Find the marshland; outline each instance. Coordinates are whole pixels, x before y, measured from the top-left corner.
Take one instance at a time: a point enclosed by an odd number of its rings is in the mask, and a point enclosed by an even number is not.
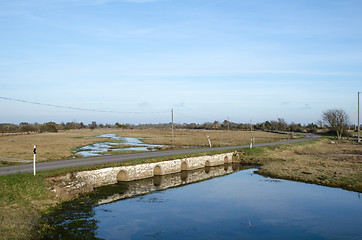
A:
[[[361,193],[362,189],[362,154],[360,146],[354,141],[343,139],[339,140],[333,137],[325,137],[311,142],[297,143],[283,145],[239,150],[243,163],[249,165],[259,166],[254,172],[261,175],[275,179],[283,179],[344,189]],[[250,139],[254,138],[257,143],[286,140],[292,135],[259,131],[231,131],[209,130],[176,130],[173,136],[169,130],[149,129],[145,130],[127,129],[85,129],[77,130],[60,131],[56,133],[37,133],[24,135],[6,136],[0,137],[0,155],[8,158],[31,159],[31,147],[37,143],[40,161],[54,161],[54,160],[74,157],[75,150],[83,146],[109,140],[109,138],[101,138],[102,134],[114,134],[118,136],[136,138],[147,144],[174,146],[176,148],[204,147],[209,145],[207,135],[215,146],[238,145],[246,145],[250,143]],[[49,189],[52,183],[47,180],[60,174],[77,171],[77,169],[66,169],[68,170],[40,172],[35,177],[30,174],[18,174],[1,177],[0,214],[2,239],[30,238],[34,233],[34,229],[38,229],[44,216],[51,213],[53,208],[62,205],[61,200],[56,198]],[[130,165],[145,162],[163,161],[171,158],[165,158],[120,163]]]

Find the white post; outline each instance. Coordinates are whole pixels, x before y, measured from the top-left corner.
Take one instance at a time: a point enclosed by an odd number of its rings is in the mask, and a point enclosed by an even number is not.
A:
[[[253,139],[251,139],[250,148],[251,149],[253,145]]]
[[[207,136],[210,148],[212,147],[211,142],[209,138],[209,136]]]
[[[359,104],[360,92],[358,92],[358,132],[357,139],[357,143],[360,143],[360,113]]]
[[[33,154],[34,152],[33,163],[33,171],[35,177],[36,174],[36,145],[34,145]]]

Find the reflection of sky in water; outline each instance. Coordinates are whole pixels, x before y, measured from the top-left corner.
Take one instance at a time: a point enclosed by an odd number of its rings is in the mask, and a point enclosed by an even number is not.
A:
[[[113,140],[121,140],[124,142],[111,143],[113,142],[102,142],[96,143],[82,147],[78,148],[79,151],[75,154],[80,154],[84,157],[99,156],[101,152],[105,152],[113,145],[134,145],[133,147],[125,148],[112,149],[112,151],[148,151],[147,147],[153,147],[164,146],[162,145],[157,145],[147,144],[143,143],[140,139],[136,138],[124,137],[119,137],[115,134],[103,134],[96,137],[109,138]]]
[[[362,239],[362,201],[355,192],[283,180],[275,181],[255,174],[251,175],[249,169],[229,175],[198,183],[154,193],[143,196],[102,205],[95,208],[95,219],[99,221],[97,233],[97,237],[108,239],[136,239]]]

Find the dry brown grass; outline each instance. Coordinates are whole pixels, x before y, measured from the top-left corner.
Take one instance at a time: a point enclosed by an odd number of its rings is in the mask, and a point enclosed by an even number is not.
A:
[[[326,139],[322,139],[312,144],[308,143],[301,144],[285,145],[272,148],[268,148],[261,154],[257,156],[247,156],[244,161],[257,162],[262,165],[259,173],[263,175],[280,178],[305,182],[334,187],[338,187],[355,191],[362,192],[362,147],[353,142],[345,141],[334,141],[334,143]]]
[[[24,135],[8,136],[4,136],[0,137],[0,157],[31,160],[33,157],[33,146],[37,145],[37,160],[40,161],[60,159],[72,156],[72,149],[101,140],[97,138],[92,137],[101,133],[96,131],[92,132],[87,130],[82,131],[78,130],[70,130],[72,131],[67,131],[55,133],[44,133]]]
[[[72,130],[55,133],[44,133],[24,135],[8,136],[0,136],[0,157],[8,158],[32,160],[33,154],[32,152],[34,144],[37,145],[37,161],[56,160],[72,157],[74,153],[73,150],[78,147],[87,145],[96,142],[102,141],[102,139],[94,137],[106,133],[113,133],[123,137],[142,137],[145,143],[182,146],[194,146],[199,147],[204,146],[208,146],[207,136],[209,136],[213,146],[226,146],[229,138],[230,145],[241,145],[250,144],[250,139],[254,137],[256,143],[268,142],[273,141],[278,141],[287,138],[287,135],[255,131],[251,132],[243,131],[233,131],[191,130],[176,130],[173,139],[170,130],[160,130],[152,129],[148,130],[116,129],[98,129],[92,130],[87,129],[85,130]],[[104,142],[109,139],[103,139]]]
[[[207,137],[208,135],[213,146],[227,146],[229,142],[229,144],[234,146],[239,145],[246,145],[250,144],[250,141],[253,137],[255,141],[254,143],[261,143],[284,140],[288,138],[288,136],[279,134],[259,131],[234,131],[206,130],[175,130],[173,139],[170,131],[156,131],[148,130],[148,135],[143,139],[146,143],[155,144],[167,145],[186,146],[195,146],[200,147],[209,146]]]

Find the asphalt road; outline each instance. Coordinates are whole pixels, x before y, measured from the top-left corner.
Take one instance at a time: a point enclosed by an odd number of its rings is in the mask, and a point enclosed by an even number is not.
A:
[[[77,158],[71,159],[37,163],[36,166],[36,172],[42,171],[83,166],[87,166],[101,164],[133,160],[140,159],[171,156],[181,154],[188,154],[206,152],[212,152],[222,150],[233,150],[245,148],[249,148],[251,145],[244,145],[242,146],[235,146],[221,147],[205,148],[191,149],[175,150],[163,151],[147,152],[127,154],[104,156],[85,158]],[[0,167],[0,175],[7,175],[12,174],[29,172],[33,172],[33,164],[25,164],[21,165],[17,165],[5,167]],[[298,139],[283,141],[267,143],[258,144],[254,144],[253,147],[268,146],[276,145],[285,144],[296,142],[300,142],[313,140],[319,138],[320,136],[313,134],[304,134],[306,137]]]

